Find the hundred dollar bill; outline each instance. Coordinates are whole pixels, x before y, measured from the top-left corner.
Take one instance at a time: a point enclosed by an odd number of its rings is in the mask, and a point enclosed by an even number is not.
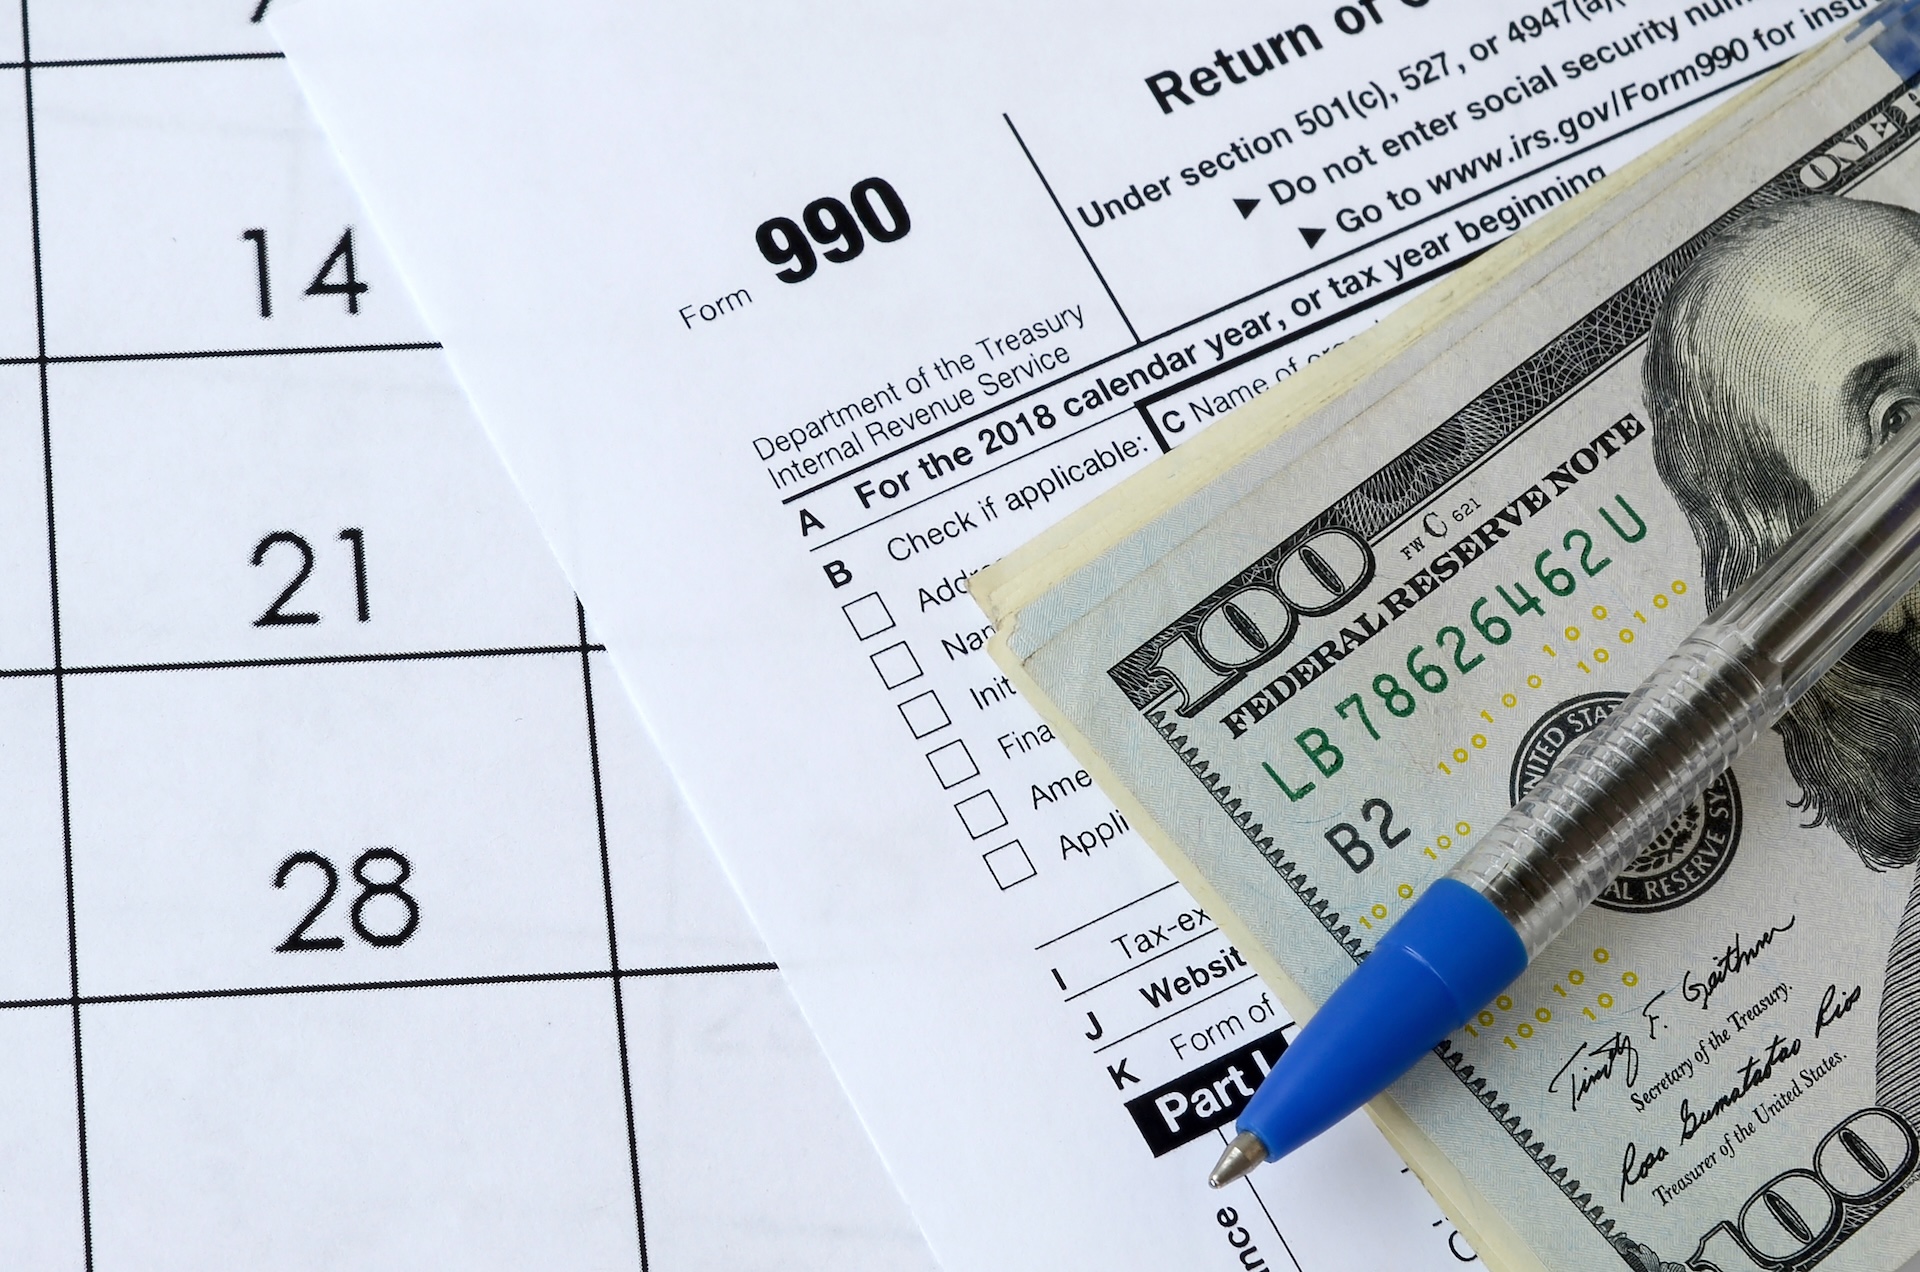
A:
[[[1453,283],[1167,457],[972,583],[996,625],[995,654],[1298,1015],[1322,1001],[1408,905],[1895,430],[1920,424],[1920,54],[1904,14],[1827,47],[1457,276]],[[1375,1118],[1495,1267],[1569,1269],[1896,1269],[1920,1243],[1920,592],[1904,603],[1652,845],[1522,979],[1372,1107]]]

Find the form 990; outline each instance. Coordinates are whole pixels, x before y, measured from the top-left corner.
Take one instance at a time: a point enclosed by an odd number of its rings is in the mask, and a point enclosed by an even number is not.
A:
[[[880,243],[891,243],[904,237],[912,227],[908,211],[894,188],[883,178],[871,177],[854,184],[845,202],[832,196],[816,199],[804,208],[799,224],[785,215],[768,219],[758,227],[755,237],[761,253],[769,263],[779,267],[774,276],[786,283],[798,283],[810,277],[819,269],[814,244],[822,249],[818,255],[835,264],[852,260],[863,252],[867,236]]]

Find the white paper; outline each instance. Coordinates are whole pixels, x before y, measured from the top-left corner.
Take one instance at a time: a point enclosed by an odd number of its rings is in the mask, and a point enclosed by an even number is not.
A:
[[[1784,2],[1643,13],[1642,5],[1433,3],[1113,5],[558,7],[481,0],[310,0],[279,19],[301,74],[549,537],[605,628],[616,662],[942,1259],[951,1267],[1448,1267],[1463,1255],[1457,1238],[1362,1122],[1219,1196],[1201,1186],[1221,1131],[1155,1158],[1124,1104],[1169,1083],[1163,1122],[1239,1100],[1240,1078],[1198,1079],[1205,1063],[1280,1026],[1273,1003],[1056,742],[1047,742],[981,651],[983,618],[957,591],[967,574],[1385,312],[1379,300],[1460,262],[1681,124],[1717,95],[1809,41],[1806,18]],[[788,284],[773,272],[810,231],[815,268]],[[1189,384],[1197,371],[1252,353],[1229,373]]]
[[[0,747],[0,1262],[18,1269],[931,1268],[932,1257],[579,614],[570,588],[483,436],[261,21],[265,3],[34,2],[0,19]]]

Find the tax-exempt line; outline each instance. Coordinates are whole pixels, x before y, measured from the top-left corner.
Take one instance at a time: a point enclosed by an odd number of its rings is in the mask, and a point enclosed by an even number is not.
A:
[[[1218,926],[1212,926],[1173,946],[1131,964],[1106,978],[1069,995],[1062,1001],[1071,1002],[1116,980],[1121,979],[1158,960],[1188,947],[1197,942],[1219,934]]]
[[[1105,920],[1177,886],[1177,880],[1167,883],[1051,938],[1034,947],[1036,952]]]

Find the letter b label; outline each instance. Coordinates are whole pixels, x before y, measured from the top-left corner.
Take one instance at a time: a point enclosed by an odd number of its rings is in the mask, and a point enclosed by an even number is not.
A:
[[[1306,729],[1296,735],[1296,743],[1324,777],[1331,777],[1339,771],[1344,761],[1344,755],[1323,730],[1316,727]]]

